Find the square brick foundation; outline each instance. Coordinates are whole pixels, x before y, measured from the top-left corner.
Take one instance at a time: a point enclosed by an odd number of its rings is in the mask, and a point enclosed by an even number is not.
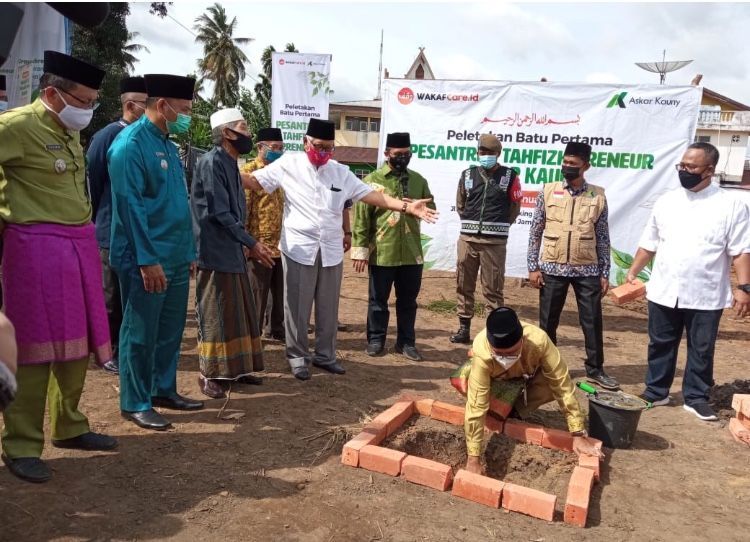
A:
[[[389,475],[402,477],[408,481],[441,491],[452,490],[452,495],[494,508],[503,508],[548,521],[553,521],[557,497],[551,494],[477,474],[461,469],[454,475],[449,465],[379,446],[385,439],[396,431],[415,414],[457,425],[463,425],[465,407],[424,398],[410,397],[400,400],[376,417],[343,447],[341,460],[344,465]],[[580,456],[569,482],[564,511],[564,522],[585,528],[592,487],[599,480],[600,464],[599,458],[591,456]],[[503,422],[488,416],[485,431],[492,433],[501,433],[518,441],[555,450],[572,453],[573,438],[567,432],[513,420]]]

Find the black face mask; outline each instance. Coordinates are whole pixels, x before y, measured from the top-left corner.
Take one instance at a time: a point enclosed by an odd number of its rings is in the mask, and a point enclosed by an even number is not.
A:
[[[236,135],[238,139],[228,140],[230,143],[239,154],[247,154],[252,150],[253,146],[252,138],[251,137],[231,129],[229,131]]]
[[[564,178],[568,181],[574,180],[580,176],[580,167],[566,166],[562,166],[562,174]]]
[[[691,173],[685,170],[680,170],[678,173],[680,182],[683,188],[689,190],[693,188],[702,182],[703,178],[701,174]]]
[[[394,157],[389,157],[389,164],[396,172],[401,173],[406,170],[412,156],[396,156]]]

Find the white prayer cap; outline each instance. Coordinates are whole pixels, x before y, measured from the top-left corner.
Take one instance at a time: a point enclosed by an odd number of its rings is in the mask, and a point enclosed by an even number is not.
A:
[[[215,112],[210,117],[210,124],[212,129],[225,124],[232,123],[245,120],[241,112],[236,108],[227,108]]]

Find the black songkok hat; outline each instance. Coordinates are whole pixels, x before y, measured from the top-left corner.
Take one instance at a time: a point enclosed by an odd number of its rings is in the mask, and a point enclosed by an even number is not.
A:
[[[169,98],[189,100],[193,100],[195,87],[195,78],[166,74],[146,74],[144,77],[147,95],[151,98]]]
[[[255,138],[257,142],[266,141],[283,141],[281,129],[277,128],[260,128]]]
[[[321,140],[335,140],[335,125],[333,122],[314,118],[311,118],[308,125],[306,135]]]
[[[103,79],[105,75],[104,71],[93,65],[68,55],[54,51],[48,50],[44,52],[43,72],[55,75],[92,89],[99,90]]]
[[[4,75],[0,75],[0,90],[5,91],[6,89],[6,76]]]
[[[523,337],[523,329],[515,311],[507,307],[500,307],[493,310],[489,315],[486,322],[487,334],[488,341],[493,348],[505,349],[514,346]]]
[[[591,154],[592,149],[590,145],[585,143],[575,142],[569,142],[566,146],[564,153],[564,155],[576,156],[582,158],[585,162],[589,162]]]
[[[386,144],[386,148],[407,148],[411,146],[410,139],[410,134],[407,132],[395,132],[387,135]]]
[[[131,93],[147,93],[145,81],[143,77],[125,77],[120,80],[120,94]]]

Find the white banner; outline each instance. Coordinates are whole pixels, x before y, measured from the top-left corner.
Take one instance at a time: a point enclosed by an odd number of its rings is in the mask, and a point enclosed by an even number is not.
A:
[[[45,50],[66,51],[65,18],[45,3],[23,3],[24,15],[8,58],[0,69],[0,74],[6,75],[7,90],[9,109],[30,103],[33,92],[38,88],[38,83],[43,71],[43,54]]]
[[[310,118],[328,120],[329,98],[331,91],[329,85],[331,55],[279,52],[273,52],[272,57],[272,127],[281,128],[286,151],[303,151],[303,138]]]
[[[455,209],[457,187],[461,172],[476,162],[477,139],[481,133],[494,133],[503,143],[500,163],[518,170],[524,193],[521,214],[510,230],[506,268],[507,276],[526,277],[528,236],[537,194],[544,183],[561,180],[562,152],[569,141],[587,142],[593,146],[592,167],[586,175],[587,181],[606,188],[613,259],[611,281],[619,283],[623,278],[655,199],[660,194],[680,185],[674,165],[679,162],[686,146],[693,141],[702,89],[691,86],[629,85],[427,80],[384,80],[380,157],[387,133],[410,131],[413,156],[409,167],[422,174],[428,181],[441,215],[436,225],[423,224],[426,266],[441,270],[454,270],[460,222]]]

